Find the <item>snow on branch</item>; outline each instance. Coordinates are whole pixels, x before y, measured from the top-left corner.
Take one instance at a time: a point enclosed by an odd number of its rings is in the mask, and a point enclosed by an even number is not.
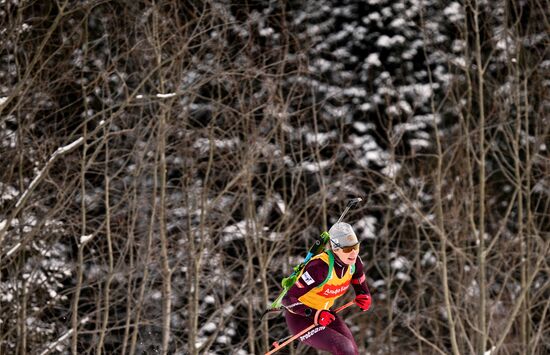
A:
[[[74,331],[74,329],[70,329],[66,332],[59,338],[48,346],[44,351],[39,354],[41,355],[46,355],[55,350],[57,346],[67,339]],[[89,317],[85,317],[79,322],[79,326],[85,324],[89,321]]]
[[[177,95],[176,93],[168,93],[166,94],[159,94],[153,95],[150,97],[163,98],[168,98],[173,97]],[[140,94],[136,96],[137,99],[141,99],[145,98],[145,96]]]
[[[92,234],[88,234],[90,235],[82,235],[80,239],[80,244],[83,245],[90,241],[92,238],[93,240],[94,235]]]
[[[43,167],[34,178],[18,200],[9,218],[6,219],[5,223],[0,224],[0,246],[2,242],[12,219],[19,213],[21,207],[39,183],[44,177],[46,173],[58,157],[74,149],[84,142],[84,137],[79,137],[79,138],[67,145],[57,148]],[[96,131],[103,127],[107,123],[103,119],[96,128]],[[15,252],[18,247],[17,245],[16,249],[9,250]]]
[[[16,208],[20,206],[20,205],[34,189],[35,187],[42,178],[44,174],[48,169],[54,161],[56,157],[60,155],[70,151],[79,145],[85,140],[82,136],[73,142],[65,146],[58,148],[52,155],[49,160],[46,164],[43,169],[40,170],[23,194],[19,199],[16,204]]]
[[[7,252],[6,257],[10,257],[13,254],[21,247],[21,243],[20,242],[18,243],[11,249]]]

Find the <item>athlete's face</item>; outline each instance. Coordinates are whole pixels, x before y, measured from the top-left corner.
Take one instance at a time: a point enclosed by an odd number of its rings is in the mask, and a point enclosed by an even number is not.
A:
[[[359,244],[355,245],[357,246],[342,248],[334,248],[333,251],[338,257],[341,261],[348,265],[351,265],[355,264],[359,251]]]

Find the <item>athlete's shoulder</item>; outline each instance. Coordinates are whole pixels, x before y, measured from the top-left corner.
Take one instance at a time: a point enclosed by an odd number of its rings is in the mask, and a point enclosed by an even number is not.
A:
[[[312,280],[316,283],[320,283],[326,278],[328,274],[329,266],[322,258],[314,258],[307,264],[304,270],[303,277],[307,278],[308,281]]]
[[[330,250],[326,250],[326,251],[320,253],[316,255],[311,259],[312,261],[319,260],[320,260],[327,264],[330,262],[331,256],[331,252]]]
[[[360,277],[363,273],[364,265],[360,256],[358,256],[356,260],[355,265],[354,275],[360,275],[356,277]]]

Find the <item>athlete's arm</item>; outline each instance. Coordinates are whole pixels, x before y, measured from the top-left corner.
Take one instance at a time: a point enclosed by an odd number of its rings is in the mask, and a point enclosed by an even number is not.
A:
[[[365,294],[370,296],[370,292],[367,284],[365,275],[363,269],[363,264],[361,258],[358,256],[355,265],[355,271],[352,277],[351,283],[355,291],[356,295]]]
[[[291,287],[281,302],[289,312],[300,315],[309,317],[315,315],[316,310],[309,307],[300,302],[299,298],[321,284],[326,278],[328,274],[328,265],[320,259],[316,259],[309,262],[305,267],[304,272],[301,277],[297,279],[296,283]]]

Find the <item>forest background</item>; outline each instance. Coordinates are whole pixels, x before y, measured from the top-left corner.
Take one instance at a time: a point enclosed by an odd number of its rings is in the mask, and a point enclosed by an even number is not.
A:
[[[373,297],[373,308],[365,314],[355,309],[344,312],[363,354],[550,354],[549,273],[550,178],[549,141],[550,80],[548,0],[341,0],[207,1],[0,0],[0,354],[262,354],[272,341],[288,335],[282,316],[259,321],[258,317],[280,291],[279,282],[302,258],[316,236],[335,222],[349,198],[362,196],[366,202],[346,216],[362,241],[361,255]],[[285,353],[311,354],[315,351],[297,343]]]

